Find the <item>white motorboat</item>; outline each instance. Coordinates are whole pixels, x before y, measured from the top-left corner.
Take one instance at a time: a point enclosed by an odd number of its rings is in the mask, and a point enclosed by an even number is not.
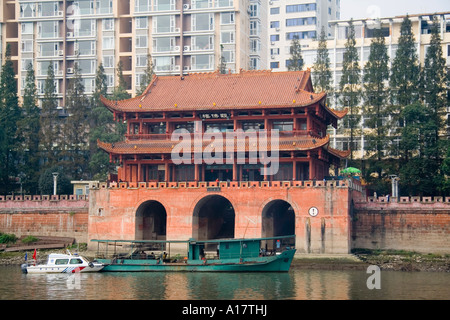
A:
[[[73,254],[68,251],[68,254],[52,253],[48,257],[46,264],[38,264],[31,262],[26,263],[21,265],[21,268],[24,273],[66,273],[89,272],[97,272],[103,269],[104,265],[95,261],[92,262],[85,258],[77,254]]]

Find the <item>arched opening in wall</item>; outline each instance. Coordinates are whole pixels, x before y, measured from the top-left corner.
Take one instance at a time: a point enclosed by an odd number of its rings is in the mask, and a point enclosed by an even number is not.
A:
[[[162,204],[157,201],[151,200],[145,202],[139,206],[136,213],[135,230],[135,240],[166,240],[166,231],[167,215],[166,210]]]
[[[264,207],[262,213],[262,237],[267,238],[271,237],[295,235],[295,213],[292,206],[287,202],[283,200],[273,200]],[[276,240],[263,242],[263,246],[268,250],[273,250],[277,248],[277,244]],[[283,239],[280,245],[285,246],[295,246],[295,238],[291,238],[287,239]]]
[[[193,222],[192,226],[193,230],[192,235],[194,239],[201,240],[206,240],[230,238],[234,238],[235,224],[235,211],[230,201],[224,197],[219,195],[211,195],[203,198],[198,202],[194,209],[193,216]]]

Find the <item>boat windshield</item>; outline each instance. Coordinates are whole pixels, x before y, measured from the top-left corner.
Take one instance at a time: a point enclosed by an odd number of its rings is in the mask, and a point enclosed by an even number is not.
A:
[[[70,260],[70,264],[81,264],[84,262],[79,258],[74,258]]]
[[[63,265],[68,264],[69,260],[70,259],[56,259],[55,264],[56,265]]]

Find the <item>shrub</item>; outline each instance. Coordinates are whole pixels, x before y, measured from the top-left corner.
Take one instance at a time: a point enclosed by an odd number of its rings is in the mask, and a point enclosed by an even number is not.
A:
[[[23,240],[22,238],[22,243],[25,243],[26,244],[38,241],[39,239],[33,236],[29,236],[25,237]]]
[[[6,244],[9,243],[15,243],[17,241],[17,237],[13,234],[8,234],[4,233],[6,234],[0,234],[0,243]]]

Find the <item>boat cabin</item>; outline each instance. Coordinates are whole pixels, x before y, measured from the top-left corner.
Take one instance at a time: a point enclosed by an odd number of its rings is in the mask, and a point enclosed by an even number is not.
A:
[[[62,265],[74,265],[83,264],[83,260],[78,256],[63,254],[50,254],[48,257],[47,265],[53,265],[57,266]]]

